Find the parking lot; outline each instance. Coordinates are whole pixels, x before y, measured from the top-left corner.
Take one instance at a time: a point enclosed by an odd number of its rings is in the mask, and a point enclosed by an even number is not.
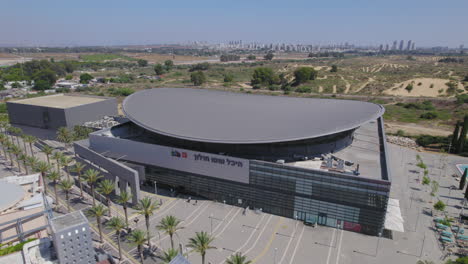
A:
[[[432,208],[431,198],[428,191],[416,180],[420,177],[416,163],[416,155],[419,154],[428,166],[430,178],[439,182],[440,186],[437,196],[433,201],[440,199],[448,204],[447,212],[454,217],[458,214],[463,195],[460,190],[450,190],[448,187],[459,184],[451,175],[457,173],[455,164],[468,163],[468,159],[449,155],[445,159],[437,154],[423,153],[389,144],[390,166],[392,177],[392,188],[391,197],[400,201],[400,206],[404,220],[405,233],[393,232],[393,239],[374,237],[322,226],[314,227],[305,225],[301,222],[269,214],[240,208],[194,197],[189,202],[186,196],[172,197],[165,194],[164,190],[159,190],[160,194],[154,194],[153,188],[143,191],[143,195],[151,197],[162,204],[150,219],[152,249],[145,248],[145,263],[161,263],[159,256],[162,250],[166,250],[171,246],[169,237],[155,228],[160,219],[167,215],[173,215],[182,220],[183,229],[178,231],[174,238],[175,246],[182,245],[183,250],[193,264],[201,263],[201,257],[186,246],[188,239],[198,231],[206,231],[214,236],[213,249],[208,250],[205,263],[222,264],[233,252],[241,252],[255,263],[323,263],[327,264],[366,263],[414,263],[418,260],[430,260],[440,263],[445,254],[432,227],[432,217],[423,213],[424,208]],[[122,237],[125,263],[138,263],[139,258],[136,246],[128,241],[125,233]],[[87,210],[92,204],[89,195],[83,200],[78,197],[79,192],[76,187],[71,193],[72,210]],[[102,246],[96,243],[96,247],[103,248],[117,257],[115,233],[105,227],[105,242]],[[143,217],[137,214],[135,209],[129,210],[131,228],[146,229]],[[120,205],[112,204],[113,215],[123,216],[123,210]],[[59,200],[62,205],[59,213],[65,213],[65,201],[63,192],[59,192]],[[96,230],[96,220],[89,217],[91,226]],[[2,175],[12,175],[7,171],[2,171]],[[134,219],[140,219],[136,224]]]

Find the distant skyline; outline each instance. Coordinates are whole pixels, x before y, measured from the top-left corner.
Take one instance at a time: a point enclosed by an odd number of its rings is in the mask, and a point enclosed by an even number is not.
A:
[[[25,0],[12,1],[0,0],[0,45],[25,46],[69,46],[92,45],[136,45],[174,43],[191,41],[226,42],[233,40],[272,42],[319,44],[340,43],[348,42],[352,44],[377,46],[381,44],[392,44],[394,40],[413,40],[417,46],[441,46],[458,47],[461,43],[468,47],[468,22],[466,18],[468,9],[468,0],[453,0],[444,2],[432,0],[395,0],[391,1],[367,0],[337,0],[333,1],[293,0],[286,1],[272,0],[204,0],[154,1],[94,0],[71,1],[45,0],[41,1]]]

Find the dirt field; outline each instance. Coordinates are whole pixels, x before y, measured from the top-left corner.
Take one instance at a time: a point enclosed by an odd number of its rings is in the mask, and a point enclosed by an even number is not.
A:
[[[175,64],[180,63],[186,62],[201,61],[207,60],[210,58],[206,57],[189,56],[171,55],[158,54],[146,53],[124,53],[123,55],[133,58],[146,60],[151,64],[158,63],[162,63],[167,60],[173,60]]]
[[[421,96],[430,97],[447,96],[447,87],[446,83],[450,81],[449,79],[425,78],[417,78],[415,79],[411,79],[404,82],[398,83],[390,89],[384,91],[384,94],[392,95],[397,96]],[[413,84],[413,88],[410,92],[405,89],[409,84]],[[462,83],[458,83],[458,89],[464,90]]]

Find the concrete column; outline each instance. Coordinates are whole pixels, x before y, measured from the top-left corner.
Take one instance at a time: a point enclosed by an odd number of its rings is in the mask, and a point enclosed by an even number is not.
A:
[[[115,185],[114,187],[115,191],[115,195],[118,195],[116,196],[120,195],[120,191],[121,191],[119,187],[119,185],[121,185],[122,184],[119,177],[117,176],[116,175],[114,183]]]

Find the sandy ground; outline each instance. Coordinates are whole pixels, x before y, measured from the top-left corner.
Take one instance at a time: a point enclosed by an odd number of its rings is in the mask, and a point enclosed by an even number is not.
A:
[[[367,84],[369,84],[371,82],[375,81],[373,78],[369,77],[368,81],[363,84],[355,91],[353,92],[357,93],[359,92],[367,86]]]
[[[413,135],[428,134],[434,136],[447,136],[449,135],[453,132],[442,128],[427,127],[425,126],[412,123],[406,124],[396,123],[390,122],[386,122],[385,125],[385,131],[388,133],[395,133],[399,130],[403,130],[406,134]]]
[[[448,79],[428,78],[414,78],[416,79],[411,79],[404,82],[395,84],[395,86],[383,92],[385,94],[397,96],[416,96],[435,97],[442,96],[446,95],[447,86],[446,83],[450,81]],[[413,89],[410,93],[404,88],[411,83],[413,84]],[[458,89],[464,90],[463,85],[459,82]],[[432,84],[434,88],[429,88]],[[442,90],[441,94],[438,90]],[[421,85],[417,84],[421,83]]]

